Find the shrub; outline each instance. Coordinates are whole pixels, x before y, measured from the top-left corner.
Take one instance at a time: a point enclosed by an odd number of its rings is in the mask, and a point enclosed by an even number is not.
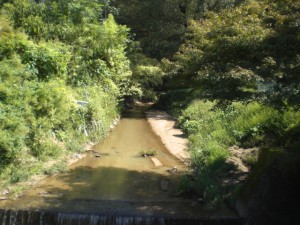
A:
[[[178,126],[182,128],[189,136],[190,144],[189,148],[191,153],[195,176],[196,176],[196,183],[191,184],[194,192],[204,196],[206,202],[211,206],[220,201],[225,195],[222,190],[220,180],[218,180],[218,176],[226,173],[229,168],[226,159],[230,156],[229,147],[235,145],[248,148],[266,146],[288,146],[292,149],[296,149],[299,145],[299,141],[296,137],[299,132],[300,115],[298,111],[291,108],[284,112],[278,110],[269,106],[263,105],[257,102],[253,102],[246,104],[237,102],[220,109],[215,102],[199,100],[194,100],[188,107],[182,110],[177,122]],[[257,155],[250,154],[244,159],[249,166],[254,166],[257,160]]]
[[[67,164],[63,161],[60,161],[55,164],[49,167],[44,169],[44,171],[43,171],[45,175],[51,175],[59,173],[61,173],[65,172],[67,168]]]
[[[0,186],[3,187],[13,182],[23,181],[35,174],[43,172],[44,162],[50,160],[59,160],[72,151],[82,151],[84,143],[92,140],[97,141],[105,137],[113,120],[119,114],[118,105],[119,89],[116,83],[123,74],[127,76],[131,73],[127,67],[128,62],[124,54],[127,31],[126,27],[118,26],[111,16],[108,22],[101,24],[87,25],[83,35],[81,25],[76,28],[70,24],[67,30],[71,32],[68,38],[77,38],[70,53],[70,46],[57,40],[65,41],[65,39],[54,35],[49,39],[53,41],[45,41],[40,38],[44,35],[49,36],[51,32],[44,29],[53,28],[52,23],[40,30],[36,29],[40,23],[44,22],[38,14],[46,5],[40,6],[33,1],[21,1],[15,0],[14,4],[6,3],[3,10],[13,21],[15,27],[22,27],[24,21],[30,17],[24,29],[29,36],[13,28],[8,21],[1,16],[0,21],[0,169]],[[85,83],[73,74],[74,68],[78,68],[81,62],[86,63],[82,66],[87,69],[88,82]],[[79,105],[77,100],[86,101],[87,105]],[[62,169],[54,168],[49,173],[57,172]],[[87,49],[94,51],[91,56]],[[109,49],[104,49],[108,41]],[[88,38],[93,31],[92,40]],[[105,33],[105,38],[101,35],[101,31]],[[109,39],[110,35],[118,39]],[[39,19],[34,23],[33,18]],[[101,43],[96,40],[102,39]],[[74,40],[69,39],[73,44]],[[81,34],[82,38],[77,37]]]
[[[66,79],[67,72],[67,68],[70,58],[70,54],[67,46],[61,43],[57,42],[42,42],[37,45],[33,44],[27,45],[24,51],[21,55],[22,61],[26,66],[26,70],[35,78],[42,80],[48,80],[52,79],[57,78],[64,80]]]
[[[148,149],[150,150],[144,150],[140,151],[138,155],[142,157],[144,157],[155,156],[157,153],[157,151],[153,149]]]

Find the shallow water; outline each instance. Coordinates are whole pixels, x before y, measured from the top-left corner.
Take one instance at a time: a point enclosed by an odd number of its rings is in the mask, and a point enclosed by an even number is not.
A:
[[[26,192],[23,198],[18,200],[18,206],[22,201],[27,207],[31,207],[30,203],[24,202],[27,198],[40,196],[48,198],[55,197],[61,197],[69,199],[112,200],[171,200],[175,198],[170,196],[176,193],[180,180],[181,174],[170,174],[167,170],[175,166],[179,171],[183,171],[187,169],[178,159],[169,154],[159,138],[152,130],[144,116],[143,112],[139,110],[133,110],[125,113],[120,122],[105,140],[92,148],[95,152],[91,152],[87,156],[71,166],[69,172],[49,177],[46,179],[37,187]],[[163,165],[162,167],[155,167],[150,157],[139,157],[139,151],[154,149],[158,152],[155,158],[159,159]],[[170,182],[168,191],[162,191],[160,185],[162,179]],[[100,153],[101,157],[96,157],[96,152]],[[43,202],[41,202],[41,207],[43,206]],[[38,205],[33,206],[38,208]]]
[[[194,199],[188,199],[176,197],[181,180],[187,167],[181,162],[169,153],[162,143],[160,139],[152,130],[144,116],[142,110],[133,110],[124,114],[120,122],[105,140],[97,145],[93,147],[94,152],[90,152],[87,156],[71,166],[68,172],[52,176],[45,179],[40,185],[25,192],[21,199],[0,202],[0,208],[4,208],[18,210],[38,209],[39,210],[52,210],[64,212],[93,213],[104,215],[134,215],[153,216],[153,215],[182,217],[199,217],[214,216],[222,218],[231,217],[235,217],[235,214],[225,208],[216,213],[202,211],[202,206]],[[148,150],[154,148],[157,152],[156,158],[162,162],[163,166],[156,168],[149,157],[140,157],[139,152],[143,150]],[[168,191],[163,191],[161,187],[161,181],[169,183]],[[167,170],[174,167],[179,171],[175,173],[168,173]],[[95,151],[99,153],[102,157],[96,157]]]

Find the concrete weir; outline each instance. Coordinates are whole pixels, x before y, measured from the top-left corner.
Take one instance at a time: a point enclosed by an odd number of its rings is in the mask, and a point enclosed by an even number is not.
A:
[[[150,216],[148,215],[123,215],[113,214],[113,212],[104,214],[102,213],[90,213],[68,212],[45,211],[39,210],[0,210],[0,224],[3,225],[243,225],[243,220],[236,218],[194,218],[174,217],[170,217],[155,215]]]

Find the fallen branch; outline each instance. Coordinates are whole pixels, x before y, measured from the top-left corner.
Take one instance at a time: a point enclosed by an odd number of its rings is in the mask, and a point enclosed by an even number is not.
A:
[[[89,150],[85,150],[85,152],[91,152],[95,154],[99,154],[100,153],[96,151],[91,149],[87,149]]]
[[[94,153],[96,157],[108,156],[110,154],[108,153],[101,153],[91,149],[87,150],[84,151],[86,152],[90,152]]]

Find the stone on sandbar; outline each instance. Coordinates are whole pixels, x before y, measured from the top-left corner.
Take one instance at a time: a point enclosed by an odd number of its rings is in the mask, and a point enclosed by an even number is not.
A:
[[[163,166],[162,162],[156,158],[152,157],[151,158],[152,162],[153,162],[155,167],[158,167]]]

